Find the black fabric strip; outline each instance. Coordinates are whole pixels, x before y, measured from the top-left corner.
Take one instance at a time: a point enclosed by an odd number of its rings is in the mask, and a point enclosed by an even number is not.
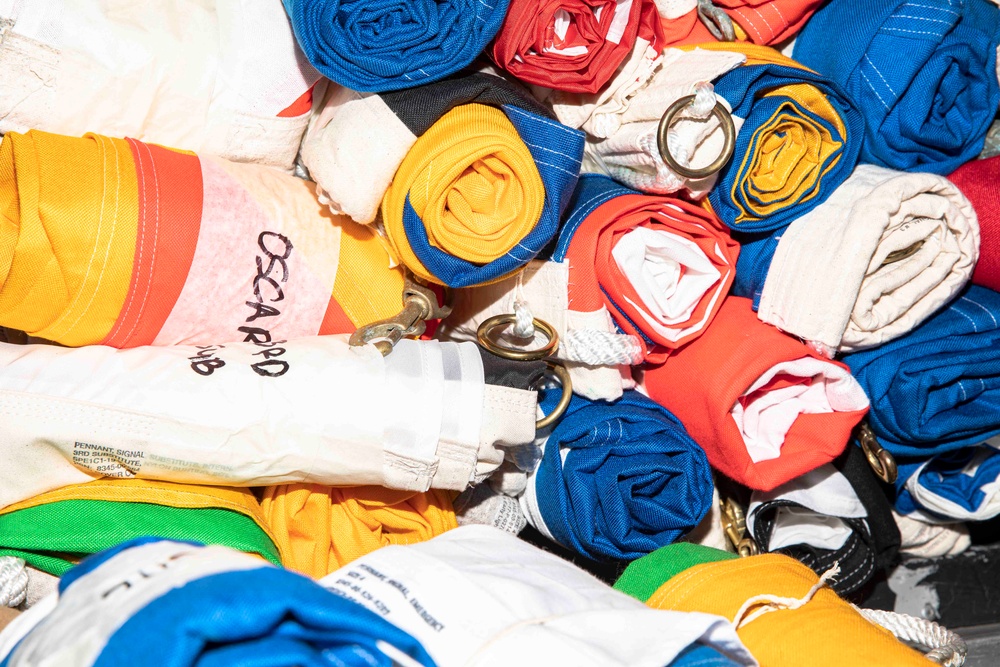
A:
[[[543,117],[555,120],[553,112],[532,97],[524,88],[501,77],[482,73],[476,73],[443,80],[410,89],[382,93],[381,97],[385,103],[415,136],[421,136],[442,116],[454,107],[464,104],[477,103],[495,106],[512,105]]]

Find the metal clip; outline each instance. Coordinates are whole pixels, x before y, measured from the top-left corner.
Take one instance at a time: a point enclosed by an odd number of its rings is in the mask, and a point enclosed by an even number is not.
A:
[[[726,12],[720,8],[714,5],[713,0],[698,0],[698,14],[700,19],[712,35],[717,39],[721,41],[736,41],[735,29],[732,20]]]
[[[760,554],[759,547],[753,538],[747,534],[745,514],[741,506],[734,500],[730,498],[720,500],[722,515],[722,525],[725,535],[740,557],[746,557]]]
[[[896,481],[898,472],[896,462],[892,454],[881,446],[866,419],[858,427],[857,437],[869,464],[879,479],[888,484],[892,484]]]
[[[723,132],[724,142],[722,150],[717,158],[710,164],[705,167],[697,169],[681,165],[670,152],[668,140],[669,136],[669,130],[674,120],[683,109],[695,101],[696,95],[688,95],[678,99],[665,110],[658,125],[657,138],[657,143],[659,154],[666,164],[677,174],[688,179],[699,179],[708,177],[718,172],[728,163],[734,152],[737,132],[731,115],[727,108],[720,102],[716,102],[711,114],[719,120]]]
[[[403,309],[394,317],[374,322],[360,328],[351,336],[349,341],[351,346],[362,346],[371,342],[385,357],[391,352],[395,344],[405,337],[422,335],[426,329],[426,320],[442,319],[451,313],[451,306],[439,306],[436,294],[430,289],[417,283],[407,275],[402,295]]]

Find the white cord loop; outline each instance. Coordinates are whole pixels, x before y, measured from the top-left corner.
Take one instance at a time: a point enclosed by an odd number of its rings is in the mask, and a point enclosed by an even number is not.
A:
[[[25,561],[19,558],[8,556],[0,557],[0,605],[7,607],[17,607],[24,603],[27,595],[28,577]]]
[[[533,339],[535,335],[534,317],[526,301],[519,298],[513,303],[513,311],[515,318],[515,322],[512,328],[512,335],[520,339]]]
[[[803,597],[799,598],[784,597],[768,594],[757,595],[747,600],[740,608],[733,620],[733,624],[737,630],[768,613],[781,610],[791,610],[799,608],[811,601],[815,594],[840,572],[839,563],[835,563],[832,567],[822,574],[817,583],[810,588]],[[761,608],[752,611],[756,606]]]
[[[932,621],[894,612],[854,607],[858,612],[869,621],[888,630],[899,639],[931,650],[926,654],[927,658],[945,667],[960,667],[964,664],[967,654],[967,647],[964,641],[959,635]]]

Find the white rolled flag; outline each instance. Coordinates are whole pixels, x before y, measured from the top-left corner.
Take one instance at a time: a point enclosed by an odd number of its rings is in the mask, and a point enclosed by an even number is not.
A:
[[[98,477],[143,478],[197,484],[256,486],[301,482],[337,486],[377,485],[420,492],[432,487],[459,490],[487,476],[503,462],[501,446],[522,444],[533,440],[537,398],[534,392],[485,384],[481,357],[475,345],[404,340],[385,358],[372,346],[350,347],[345,336],[325,336],[297,340],[205,346],[143,347],[124,350],[95,346],[74,349],[40,345],[0,345],[0,450],[5,463],[0,469],[0,507],[70,484],[86,482]]]
[[[969,201],[945,178],[934,174],[901,172],[872,165],[862,165],[823,203],[796,220],[782,232],[761,292],[758,318],[809,342],[843,353],[875,347],[908,333],[949,301],[969,280],[979,255],[980,235],[977,215]]]

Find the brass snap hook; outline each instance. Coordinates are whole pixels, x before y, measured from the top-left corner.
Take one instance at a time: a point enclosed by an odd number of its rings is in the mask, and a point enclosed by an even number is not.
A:
[[[536,329],[541,331],[547,338],[546,345],[536,350],[523,350],[500,344],[492,335],[497,330],[514,323],[516,319],[514,314],[506,314],[492,317],[481,323],[477,330],[477,339],[480,345],[495,355],[518,361],[530,361],[541,360],[554,354],[558,348],[559,340],[558,334],[552,325],[540,319],[533,318],[533,323]]]
[[[426,329],[426,320],[442,319],[451,313],[451,306],[438,306],[437,296],[431,289],[417,283],[407,276],[405,280],[402,296],[404,307],[396,316],[374,322],[360,328],[351,335],[348,343],[352,346],[362,346],[371,342],[385,357],[391,352],[395,344],[405,337],[422,335]]]
[[[717,101],[711,113],[719,120],[724,134],[724,145],[720,154],[712,163],[705,167],[697,169],[680,165],[669,151],[668,136],[670,127],[681,110],[693,102],[697,96],[692,94],[682,97],[669,106],[664,113],[659,123],[657,135],[657,144],[660,155],[666,164],[677,174],[688,179],[698,179],[710,176],[721,170],[731,158],[735,149],[736,130],[730,113],[721,102]]]
[[[759,546],[753,538],[747,534],[747,528],[744,510],[736,501],[730,498],[720,499],[722,514],[721,521],[724,533],[740,557],[746,557],[760,554]]]
[[[896,461],[890,452],[881,446],[866,420],[859,425],[857,436],[867,460],[877,477],[886,483],[892,484],[896,481],[898,473]]]

